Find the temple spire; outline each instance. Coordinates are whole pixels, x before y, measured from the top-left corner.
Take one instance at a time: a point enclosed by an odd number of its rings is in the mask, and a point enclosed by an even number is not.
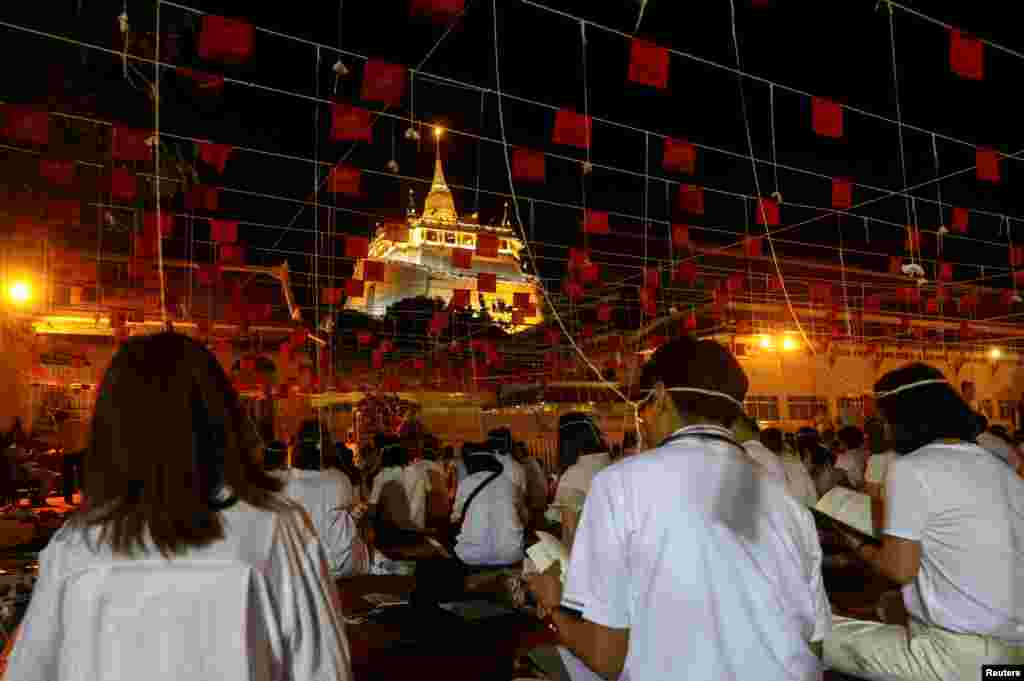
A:
[[[434,127],[434,134],[436,147],[435,166],[431,189],[424,204],[423,218],[427,220],[446,223],[456,223],[458,219],[452,194],[447,184],[440,154],[440,138],[443,131],[438,127]]]

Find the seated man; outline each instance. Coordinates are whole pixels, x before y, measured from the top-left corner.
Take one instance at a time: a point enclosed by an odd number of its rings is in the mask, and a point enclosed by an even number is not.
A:
[[[564,591],[555,570],[530,579],[530,587],[542,608],[551,613],[561,644],[602,678],[641,681],[736,679],[753,678],[774,681],[809,681],[821,679],[822,669],[814,644],[826,636],[831,612],[820,573],[821,551],[811,514],[789,495],[781,484],[761,474],[728,429],[740,414],[749,381],[737,361],[718,343],[681,338],[660,347],[643,370],[639,385],[647,394],[639,399],[643,439],[656,447],[603,470],[594,477],[572,551]]]
[[[910,619],[908,627],[835,617],[832,634],[825,642],[825,662],[831,668],[859,678],[923,681],[978,678],[982,664],[1024,664],[1024,545],[1024,480],[1012,475],[1005,461],[973,443],[978,424],[966,403],[938,370],[917,362],[888,373],[874,386],[877,406],[892,428],[893,446],[899,455],[889,466],[885,484],[886,514],[881,547],[865,544],[854,536],[844,536],[848,545],[868,567],[902,585],[902,597]]]
[[[838,456],[835,466],[846,473],[849,486],[857,490],[862,490],[864,485],[864,477],[867,460],[867,453],[864,448],[864,434],[856,426],[846,426],[839,430],[837,437],[843,445],[845,451]]]
[[[471,566],[503,566],[521,562],[524,557],[524,536],[526,520],[515,483],[504,472],[504,465],[489,453],[476,453],[466,458],[468,476],[459,484],[451,519],[457,525],[461,520],[461,528],[456,538],[455,554],[465,564]]]

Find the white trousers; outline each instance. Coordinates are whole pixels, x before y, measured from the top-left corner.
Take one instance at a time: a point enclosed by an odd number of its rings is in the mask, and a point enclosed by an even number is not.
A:
[[[827,667],[855,677],[875,681],[975,681],[981,678],[981,665],[986,664],[1024,664],[1024,646],[1014,646],[987,636],[955,633],[911,620],[909,628],[834,616],[832,632],[824,643],[824,662]]]

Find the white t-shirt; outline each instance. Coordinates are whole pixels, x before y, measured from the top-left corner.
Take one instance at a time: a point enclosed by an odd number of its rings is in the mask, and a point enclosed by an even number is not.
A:
[[[519,488],[521,496],[525,497],[528,485],[526,472],[524,466],[510,455],[506,454],[494,454],[494,456],[502,465],[504,469],[504,474]]]
[[[397,528],[408,530],[423,530],[426,524],[426,516],[427,494],[430,490],[430,480],[425,471],[417,467],[392,466],[380,470],[375,476],[371,493],[369,503],[377,506],[386,519]]]
[[[622,677],[634,681],[661,681],[672,678],[735,680],[749,679],[753,669],[760,680],[819,681],[823,669],[809,642],[823,640],[831,627],[831,612],[821,578],[821,549],[812,516],[776,481],[760,474],[741,449],[725,442],[685,438],[608,467],[594,478],[573,546],[562,603],[590,621],[611,628],[629,628],[629,648]]]
[[[520,491],[506,475],[502,474],[488,484],[472,501],[458,537],[455,552],[462,561],[471,565],[506,565],[521,562],[524,557],[524,526],[518,510]],[[453,520],[462,516],[467,498],[493,474],[489,470],[469,475],[459,484],[452,514]]]
[[[885,534],[921,543],[921,567],[915,580],[902,588],[904,602],[910,615],[950,631],[988,635],[1021,645],[1024,639],[1024,480],[1010,472],[1008,464],[977,445],[933,443],[893,461],[888,470]]]
[[[837,457],[836,468],[846,471],[848,479],[854,487],[859,488],[863,486],[865,479],[865,468],[868,456],[866,450],[862,449],[854,449],[845,452]]]
[[[281,477],[285,483],[284,494],[300,504],[308,512],[327,555],[328,563],[332,576],[341,577],[367,573],[369,557],[367,548],[360,538],[353,518],[350,512],[354,497],[351,484],[343,474],[339,477],[324,471],[301,470],[293,468],[283,473]]]
[[[796,454],[786,452],[781,458],[781,464],[785,473],[786,488],[792,496],[805,506],[814,507],[819,498],[816,486],[806,466]]]
[[[611,465],[611,458],[609,453],[597,453],[579,457],[576,463],[568,468],[559,481],[555,496],[555,505],[565,505],[571,507],[582,508],[583,502],[590,490],[593,480],[597,473]]]
[[[781,482],[785,483],[786,479],[786,473],[778,456],[766,446],[758,440],[752,440],[742,443],[746,452],[761,468],[765,474]]]
[[[1011,445],[997,436],[989,432],[983,432],[977,436],[977,441],[978,445],[999,457],[1005,461],[1016,471],[1020,461],[1018,455],[1017,448]]]
[[[892,462],[896,459],[897,455],[894,451],[889,451],[879,454],[874,454],[869,458],[865,473],[865,482],[878,485],[884,485],[888,469]]]
[[[137,630],[116,633],[122,640],[122,654],[118,661],[123,669],[148,669],[145,678],[161,681],[195,678],[188,670],[224,668],[226,655],[258,655],[264,659],[255,667],[242,660],[254,672],[245,679],[265,681],[276,679],[352,679],[346,631],[337,608],[336,587],[327,574],[326,557],[314,530],[298,506],[284,499],[287,508],[281,512],[264,511],[241,502],[221,513],[226,538],[211,545],[190,551],[183,558],[191,563],[209,561],[214,568],[218,563],[245,569],[255,589],[270,596],[261,602],[270,646],[247,650],[239,632],[210,626],[209,635],[188,659],[167,661],[132,658],[132,643],[137,637],[152,640],[169,635],[173,641],[189,640],[188,632],[173,632],[176,622],[140,614]],[[90,670],[77,670],[87,675],[80,677],[65,667],[83,657],[94,658],[112,645],[94,630],[63,630],[62,607],[67,579],[80,576],[84,570],[139,564],[136,559],[114,556],[107,545],[98,546],[98,527],[85,531],[66,525],[56,533],[40,556],[40,574],[5,676],[20,681],[44,681],[73,678],[99,678]],[[209,594],[204,592],[202,605],[188,594],[203,591],[204,583],[189,583],[186,576],[172,586],[184,601],[183,608],[210,608]],[[226,611],[239,606],[237,592],[224,593]],[[151,547],[145,559],[173,565]],[[170,590],[167,586],[156,582],[154,592]],[[91,652],[76,653],[75,647],[88,646]],[[137,604],[142,608],[147,599],[140,597]],[[120,678],[109,668],[109,678]],[[100,592],[90,602],[104,598]]]

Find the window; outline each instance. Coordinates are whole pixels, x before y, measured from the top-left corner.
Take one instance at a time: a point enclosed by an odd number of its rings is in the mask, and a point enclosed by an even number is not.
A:
[[[426,241],[431,242],[438,242],[438,233],[432,230],[428,230],[426,233]]]
[[[1015,422],[1016,418],[1016,408],[1017,404],[1015,401],[1007,400],[999,400],[999,419],[1002,421],[1006,421]]]
[[[455,245],[457,242],[457,234],[450,232],[445,232],[444,237],[445,243],[449,245]]]
[[[823,416],[828,417],[828,406],[826,398],[815,396],[788,396],[788,406],[789,418],[795,420],[814,420]]]
[[[847,416],[861,418],[864,413],[864,402],[862,397],[851,398],[846,397],[837,399],[837,405],[840,416]]]
[[[780,419],[779,401],[777,397],[773,396],[753,395],[748,395],[746,399],[745,406],[746,413],[751,417],[761,421],[776,421]]]

